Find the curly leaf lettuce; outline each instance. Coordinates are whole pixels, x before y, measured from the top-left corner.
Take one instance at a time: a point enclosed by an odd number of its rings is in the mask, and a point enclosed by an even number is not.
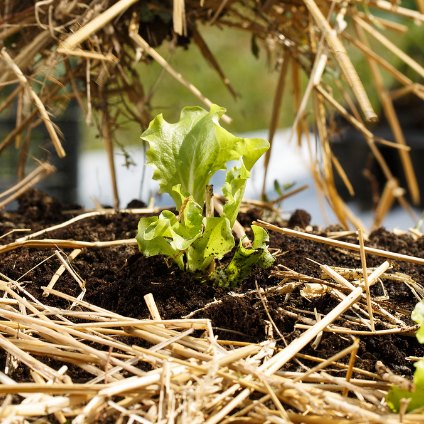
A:
[[[162,115],[158,115],[150,124],[148,128],[140,137],[149,143],[150,148],[147,152],[147,164],[154,169],[153,179],[159,181],[160,187],[160,193],[166,192],[170,194],[179,210],[181,206],[181,198],[172,188],[180,183],[182,191],[190,193],[198,204],[203,205],[205,189],[214,173],[219,170],[226,170],[226,162],[240,158],[237,148],[240,143],[239,139],[221,127],[218,122],[226,110],[216,105],[212,105],[209,112],[199,107],[187,107],[182,110],[180,120],[175,124],[170,124],[165,121]]]
[[[175,124],[170,124],[165,121],[162,115],[158,115],[150,124],[148,128],[140,137],[149,143],[150,149],[146,152],[147,164],[154,169],[153,179],[159,181],[160,187],[160,194],[166,192],[170,194],[179,210],[182,204],[180,195],[173,190],[174,186],[181,185],[181,191],[190,194],[199,205],[203,205],[206,185],[208,185],[211,177],[219,170],[227,170],[226,163],[233,160],[241,160],[246,170],[250,171],[261,155],[269,148],[269,144],[266,140],[242,138],[234,136],[219,125],[219,120],[226,111],[226,109],[213,104],[209,112],[199,107],[187,107],[182,110],[180,120]]]
[[[161,193],[166,192],[171,195],[179,212],[178,217],[168,211],[163,211],[157,218],[144,218],[140,221],[137,239],[141,252],[148,256],[161,254],[174,258],[181,270],[205,274],[214,259],[220,259],[236,245],[231,230],[235,223],[251,169],[264,152],[270,147],[266,140],[235,137],[220,126],[218,122],[225,109],[213,104],[209,112],[197,107],[184,107],[179,123],[169,124],[159,114],[140,137],[150,143],[150,148],[147,152],[147,164],[155,169],[153,178],[159,181]],[[252,249],[246,249],[240,244],[233,260],[224,272],[218,268],[211,277],[217,284],[225,286],[234,286],[250,272],[255,264],[264,267],[270,266],[274,260],[267,250],[268,235],[262,228],[254,227],[255,241]],[[202,217],[202,211],[206,187],[214,173],[219,170],[227,170],[226,163],[233,160],[239,160],[239,164],[228,171],[222,191],[228,199],[223,208],[224,213],[219,217]]]

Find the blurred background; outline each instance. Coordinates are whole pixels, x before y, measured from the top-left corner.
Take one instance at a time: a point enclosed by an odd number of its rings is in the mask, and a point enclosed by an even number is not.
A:
[[[214,103],[226,108],[233,121],[230,125],[221,123],[226,129],[239,136],[268,138],[269,130],[281,59],[272,44],[259,40],[249,32],[237,29],[203,25],[199,30],[234,91],[230,92],[193,42],[176,47],[171,40],[166,40],[156,49],[176,71],[180,73]],[[85,117],[76,101],[72,100],[62,114],[60,101],[55,106],[53,120],[63,132],[66,157],[60,160],[53,150],[49,136],[43,125],[38,126],[30,136],[37,141],[31,143],[26,164],[27,173],[36,167],[39,160],[48,160],[59,169],[54,175],[37,186],[69,205],[78,204],[88,209],[93,208],[99,203],[104,206],[113,206],[113,195],[107,156],[102,138],[96,125],[87,126]],[[308,188],[280,203],[282,213],[287,216],[297,209],[305,209],[312,215],[312,224],[327,226],[338,219],[324,201],[318,199],[315,185],[310,170],[310,152],[305,143],[299,148],[296,134],[289,141],[291,129],[296,113],[289,69],[275,138],[267,176],[266,195],[268,199],[279,197],[284,187],[294,189],[307,185]],[[329,118],[334,121],[334,133],[330,135],[332,150],[347,174],[357,195],[352,201],[340,178],[336,176],[336,186],[349,207],[370,228],[373,218],[373,195],[381,193],[384,182],[363,137],[338,116],[333,114]],[[119,127],[114,136],[114,152],[117,183],[121,209],[134,199],[139,199],[146,203],[154,196],[156,205],[171,205],[170,197],[158,195],[158,185],[152,179],[152,170],[144,165],[146,147],[139,138],[144,126],[120,118]],[[138,64],[137,68],[152,115],[162,113],[168,122],[177,122],[182,107],[198,105],[205,107],[193,94],[166,72],[155,60]],[[424,171],[421,163],[424,159],[424,101],[410,96],[395,102],[407,143],[413,150],[412,157],[419,183],[424,187]],[[348,52],[381,121],[371,129],[380,137],[394,141],[379,103],[376,91],[365,59],[355,48],[347,44]],[[401,36],[389,32],[385,35],[423,66],[422,28],[411,21],[397,17],[396,21],[409,26],[408,32]],[[0,157],[0,192],[15,184],[19,158],[18,149],[7,148]],[[416,225],[421,215],[423,202],[411,209],[415,217],[398,206],[394,207],[383,223],[389,229],[396,227],[403,229]],[[419,81],[418,77],[391,51],[374,42],[371,48],[414,81]],[[257,199],[261,196],[264,169],[263,160],[257,164],[246,192],[246,197]],[[392,171],[404,187],[405,181],[397,153],[393,148],[383,146],[381,150]],[[5,138],[16,124],[16,108],[1,112],[1,137]],[[330,88],[340,76],[337,70],[329,68],[323,75],[323,79]],[[394,90],[398,87],[388,72],[382,72],[385,85]],[[224,173],[213,181],[216,189],[222,185]],[[301,86],[306,88],[307,78],[302,77]],[[2,91],[3,98],[11,93],[11,89]],[[315,138],[312,119],[310,138]],[[416,9],[415,2],[409,1],[407,6]],[[6,208],[16,208],[15,201]],[[315,148],[319,150],[318,142],[313,142]],[[385,16],[384,11],[375,14]]]

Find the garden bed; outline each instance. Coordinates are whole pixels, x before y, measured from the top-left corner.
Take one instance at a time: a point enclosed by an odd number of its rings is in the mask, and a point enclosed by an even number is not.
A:
[[[76,324],[92,322],[87,313],[88,309],[103,313],[110,312],[109,319],[148,320],[151,316],[144,297],[151,292],[161,320],[210,320],[213,333],[222,347],[254,346],[267,340],[272,354],[300,337],[304,330],[298,326],[315,325],[317,313],[322,318],[329,314],[340,302],[330,290],[335,288],[347,295],[347,291],[332,280],[324,278],[319,264],[350,269],[362,268],[359,253],[271,231],[269,247],[276,259],[274,266],[266,270],[258,268],[237,288],[214,287],[180,271],[174,263],[161,257],[145,258],[133,242],[104,248],[89,247],[82,249],[72,262],[72,267],[83,282],[86,291],[81,303],[75,300],[82,290],[74,277],[67,270],[60,276],[47,297],[43,297],[44,287],[48,286],[61,264],[56,249],[64,259],[73,252],[72,248],[40,248],[24,245],[8,251],[0,250],[0,269],[3,281],[9,281],[9,288],[34,306],[34,298],[43,304],[37,310],[61,311],[61,316]],[[391,267],[371,289],[371,297],[381,310],[374,308],[375,336],[365,324],[354,323],[363,316],[352,308],[334,322],[339,332],[324,331],[315,350],[310,343],[279,370],[298,374],[316,365],[320,358],[326,359],[351,346],[355,337],[360,339],[352,379],[373,380],[377,361],[381,361],[397,374],[412,378],[414,358],[424,356],[424,348],[415,338],[416,324],[409,318],[414,307],[423,295],[424,266],[394,260]],[[130,240],[136,235],[137,223],[144,214],[129,212],[115,213],[111,210],[98,212],[71,224],[40,235],[37,239],[94,242]],[[0,211],[0,233],[5,234],[12,230],[28,228],[33,233],[62,223],[78,215],[75,210],[70,215],[63,205],[43,193],[31,190],[21,198],[18,212]],[[395,234],[381,228],[370,234],[366,246],[420,258],[424,257],[424,239],[414,234]],[[353,233],[341,238],[342,229],[335,226],[324,229],[308,226],[307,214],[296,212],[289,224],[300,233],[305,232],[326,237],[330,236],[358,245],[357,235]],[[10,377],[17,383],[34,382],[34,369],[19,360],[14,370],[7,349],[1,349],[1,370],[7,365]],[[125,345],[146,348],[159,343],[139,336],[132,337],[122,324],[117,332],[93,333]],[[85,384],[93,379],[92,368],[65,359],[67,374],[74,384]],[[7,310],[30,317],[37,317],[18,298],[12,299],[9,293],[1,304],[0,315],[7,319]],[[26,348],[28,353],[57,371],[63,365],[60,356]],[[330,375],[344,378],[349,359],[348,354],[325,370]],[[245,228],[260,217],[259,210],[253,210],[240,216],[240,221]],[[16,334],[4,332],[7,325],[2,320],[0,330],[13,344],[19,337],[19,328],[11,326]],[[376,268],[386,260],[381,257],[367,254],[367,267]],[[14,232],[0,240],[1,244],[11,246],[14,241],[27,234]],[[313,288],[319,291],[312,297],[305,294],[305,283],[321,283]],[[37,339],[42,337],[36,330],[29,331],[23,326],[21,331]],[[190,338],[202,339],[204,331],[194,328]],[[140,361],[137,370],[148,371],[152,365]],[[65,323],[46,313],[47,318],[56,325]],[[95,341],[85,340],[86,345],[103,350]],[[72,309],[76,314],[63,315],[75,301]],[[121,355],[130,357],[134,352],[123,352],[121,347]],[[119,415],[119,410],[106,405],[113,413]],[[361,302],[362,312],[366,310],[366,299]],[[12,402],[20,403],[16,396]],[[136,202],[129,206],[141,206]],[[99,321],[107,321],[104,315]],[[344,415],[339,412],[328,415]]]

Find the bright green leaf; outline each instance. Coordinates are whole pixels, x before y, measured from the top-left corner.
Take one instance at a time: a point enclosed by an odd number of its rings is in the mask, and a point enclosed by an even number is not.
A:
[[[263,228],[256,225],[252,225],[251,227],[254,234],[254,240],[252,246],[253,249],[266,248],[267,248],[267,244],[269,241],[269,236],[266,230]]]
[[[214,258],[221,259],[225,253],[232,249],[234,246],[234,237],[232,236],[230,224],[226,217],[211,217],[202,219],[205,229],[202,237],[196,240],[190,247],[187,253],[188,265],[189,270],[193,272],[206,270]]]
[[[386,401],[388,405],[392,410],[394,412],[398,413],[400,409],[401,403],[401,399],[411,399],[407,407],[406,412],[410,412],[416,409],[424,406],[424,389],[416,389],[415,391],[411,392],[405,389],[400,388],[394,385],[389,391],[386,397]]]
[[[256,264],[262,268],[267,268],[272,265],[275,260],[273,256],[268,251],[265,243],[270,240],[267,233],[263,228],[253,225],[252,228],[255,238],[251,249],[244,248],[241,241],[240,242],[237,250],[231,262],[225,270],[225,277],[221,274],[217,273],[215,279],[220,286],[228,286],[233,287],[242,282],[245,277],[251,273],[254,265]]]
[[[202,213],[202,208],[196,203],[192,199],[188,193],[183,193],[181,190],[181,184],[173,187],[173,191],[179,194],[181,198],[181,203],[185,206],[182,215],[180,210],[181,217],[181,221],[191,236],[194,237],[201,231],[202,227],[203,218]]]
[[[164,217],[163,212],[158,219],[152,222],[144,231],[144,240],[152,240],[158,237],[172,237],[172,234],[170,230],[170,224],[171,226],[170,220]],[[162,211],[167,212],[169,211]]]
[[[203,218],[202,214],[202,210],[195,202],[189,201],[186,206],[183,213],[182,218],[182,222],[184,223],[185,227],[191,236],[195,237],[198,232],[202,230]]]
[[[159,217],[142,218],[139,223],[139,232],[136,238],[138,242],[140,251],[146,256],[152,256],[162,254],[176,259],[176,261],[181,269],[183,269],[183,254],[195,240],[202,235],[202,221],[199,222],[195,214],[191,213],[193,219],[187,227],[180,223],[177,218],[172,212],[164,210]]]
[[[179,195],[179,199],[182,205],[184,202],[190,195],[189,193],[185,192],[182,191],[181,184],[178,184],[172,187],[172,191],[178,194]]]
[[[223,207],[224,214],[230,222],[231,229],[236,220],[242,199],[245,191],[247,180],[250,174],[242,163],[242,166],[238,167],[237,166],[228,171],[227,174],[224,186],[222,188],[223,195],[228,198]]]
[[[256,162],[269,147],[269,143],[265,140],[256,138],[252,139],[245,138],[240,140],[237,149],[241,156],[241,165],[233,167],[232,169],[227,172],[225,183],[222,189],[223,194],[228,199],[223,208],[225,216],[228,218],[232,227],[237,218],[238,213],[245,190],[248,178],[250,177],[250,171]]]
[[[159,217],[150,217],[146,218],[142,218],[139,222],[138,227],[138,233],[136,237],[139,247],[139,249],[146,257],[158,255],[165,255],[174,259],[180,269],[184,269],[184,263],[183,265],[182,255],[176,256],[179,254],[179,250],[176,249],[172,241],[169,240],[162,236],[157,237],[151,240],[146,240],[145,235],[145,230],[152,224],[158,221]]]
[[[177,217],[173,213],[169,211],[163,210],[159,217],[159,221],[164,220],[168,222],[168,227],[165,234],[169,234],[173,241],[175,248],[179,250],[186,250],[202,233],[202,228],[201,223],[197,228],[191,227],[190,228],[191,231],[178,221]],[[148,232],[149,228],[145,231]]]
[[[174,186],[181,184],[181,190],[190,194],[199,205],[203,206],[205,188],[213,174],[219,170],[226,170],[226,162],[239,159],[240,155],[236,150],[241,141],[223,128],[217,123],[226,110],[216,105],[211,105],[210,113],[199,107],[187,107],[182,110],[180,121],[175,124],[169,124],[164,120],[162,115],[158,115],[150,124],[148,129],[140,137],[150,143],[150,149],[146,152],[148,165],[154,168],[153,179],[160,182],[160,193],[168,192],[176,203],[177,211],[181,206],[181,197],[173,190]]]
[[[257,161],[270,147],[269,142],[263,139],[255,138],[251,139],[247,138],[239,139],[237,151],[242,157],[243,163],[248,171],[251,171],[254,165]]]
[[[416,370],[414,374],[414,383],[417,389],[423,389],[424,391],[424,360],[423,358],[418,361],[414,363]],[[424,396],[423,399],[422,403],[424,406]]]

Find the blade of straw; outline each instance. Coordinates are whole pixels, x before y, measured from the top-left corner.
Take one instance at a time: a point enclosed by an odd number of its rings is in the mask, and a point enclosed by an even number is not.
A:
[[[53,239],[49,240],[29,240],[21,242],[14,242],[0,247],[0,254],[13,250],[23,246],[41,248],[52,248],[56,247],[63,248],[87,248],[91,247],[96,248],[102,248],[118,246],[125,245],[137,245],[136,239],[130,239],[118,240],[102,242],[88,242],[82,241],[62,240]]]
[[[371,57],[366,56],[374,81],[378,93],[386,116],[395,138],[395,141],[401,145],[405,145],[407,144],[391,98],[388,92],[385,88],[382,76],[377,65]],[[401,150],[399,152],[405,174],[413,203],[418,205],[420,198],[420,194],[418,184],[409,152]],[[359,40],[365,45],[369,44],[368,43],[362,28],[363,25],[369,26],[363,21],[354,20],[354,24]],[[424,67],[423,70],[423,76],[424,74]]]
[[[353,369],[356,357],[359,347],[359,339],[355,337],[354,345],[354,349],[352,350],[349,362],[348,370],[346,376],[346,380],[348,383],[351,379],[353,373]],[[348,389],[344,388],[343,392],[343,396],[347,396],[348,394]]]
[[[117,181],[114,157],[114,148],[112,136],[110,117],[109,109],[108,104],[108,98],[104,96],[104,92],[103,94],[102,105],[102,135],[103,137],[105,150],[107,154],[108,161],[111,180],[114,202],[114,207],[117,211],[119,208],[119,198]]]
[[[424,68],[417,62],[405,53],[393,43],[384,36],[370,25],[363,20],[358,16],[355,15],[351,17],[355,23],[359,25],[365,30],[374,38],[378,41],[414,70],[422,77],[424,77]]]
[[[299,376],[294,379],[293,382],[294,383],[304,380],[307,377],[323,369],[352,352],[358,349],[360,343],[356,342],[350,346],[339,352],[326,360],[321,362],[317,365],[305,373],[303,373]]]
[[[73,49],[88,38],[94,33],[105,26],[109,22],[119,14],[126,10],[126,9],[139,0],[120,0],[104,12],[85,25],[61,43],[61,44],[64,49],[71,50]]]
[[[260,367],[260,369],[268,375],[272,375],[274,373],[286,363],[307,344],[320,332],[322,331],[350,307],[359,300],[364,289],[364,286],[359,286],[335,308],[320,321],[296,339],[284,349]],[[390,262],[386,261],[371,274],[369,279],[369,283],[372,284],[377,281],[378,277],[390,267]]]
[[[417,11],[406,8],[400,7],[396,3],[390,2],[383,0],[373,0],[369,1],[365,1],[369,7],[376,8],[382,10],[408,18],[413,20],[419,22],[419,21],[424,22],[424,14]],[[365,3],[363,0],[358,0],[358,4]]]
[[[305,4],[310,12],[325,38],[333,53],[348,83],[355,95],[367,121],[372,122],[376,122],[378,119],[376,114],[373,109],[360,79],[348,56],[346,50],[327,20],[324,16],[321,11],[313,0],[304,0]]]
[[[297,231],[285,228],[281,228],[263,221],[259,220],[253,222],[252,225],[257,225],[263,228],[281,233],[298,237],[338,247],[356,251],[356,252],[360,252],[360,246],[353,244],[307,233]],[[368,254],[379,256],[396,260],[414,263],[421,265],[424,265],[424,259],[420,258],[391,252],[373,248],[364,247],[364,251]]]
[[[194,25],[192,28],[193,39],[198,46],[206,60],[209,62],[218,74],[225,85],[235,100],[238,96],[232,87],[228,78],[224,74],[221,68],[208,46],[198,30]]]
[[[41,116],[46,126],[48,132],[51,138],[57,153],[59,157],[64,158],[66,154],[61,143],[43,103],[38,96],[31,87],[26,78],[22,72],[13,60],[9,55],[3,47],[1,53],[4,59],[13,71],[34,101],[39,110]]]
[[[367,299],[367,306],[371,324],[372,331],[375,331],[375,327],[372,308],[371,301],[371,297],[369,287],[368,275],[366,263],[366,258],[364,248],[364,244],[363,233],[361,229],[358,229],[359,242],[360,246],[361,263],[362,263],[364,282]]]

